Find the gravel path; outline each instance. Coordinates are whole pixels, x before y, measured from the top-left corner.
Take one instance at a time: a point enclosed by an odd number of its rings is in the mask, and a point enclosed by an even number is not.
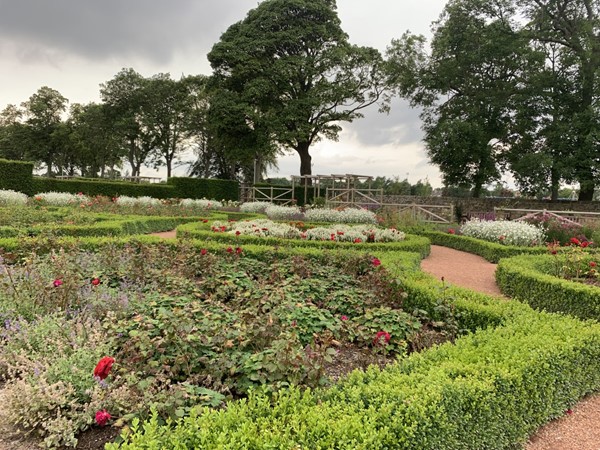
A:
[[[600,450],[600,394],[585,398],[562,417],[551,422],[539,429],[537,433],[532,436],[525,447],[526,450]],[[444,247],[432,245],[430,256],[423,260],[421,264],[422,270],[455,285],[490,294],[502,296],[496,284],[494,274],[496,265],[489,262],[478,256]]]

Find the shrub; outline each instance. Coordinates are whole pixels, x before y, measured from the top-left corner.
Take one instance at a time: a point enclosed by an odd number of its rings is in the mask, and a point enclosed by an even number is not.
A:
[[[33,168],[34,164],[30,162],[14,161],[5,160],[0,158],[0,189],[13,190],[30,195],[34,192],[32,181],[33,181]]]
[[[247,213],[265,213],[266,208],[274,205],[268,202],[262,202],[258,201],[256,202],[247,202],[240,205],[240,211]]]
[[[317,222],[355,223],[362,223],[377,224],[377,219],[376,214],[366,209],[348,208],[341,210],[318,208],[307,210],[304,217],[306,221]]]
[[[461,226],[460,230],[463,235],[501,244],[515,246],[534,246],[543,244],[545,241],[545,236],[544,232],[541,228],[528,224],[520,222],[502,221],[482,221],[478,219],[472,219]]]
[[[179,204],[183,207],[188,208],[197,208],[207,210],[221,209],[224,205],[220,202],[215,200],[199,199],[192,199],[186,198],[188,199],[182,199]]]
[[[271,205],[265,209],[265,213],[270,219],[275,220],[301,220],[303,216],[301,212],[299,207],[293,206],[285,206]]]
[[[163,203],[158,199],[146,196],[138,197],[120,196],[115,199],[115,203],[120,206],[159,206]]]
[[[44,192],[33,195],[34,202],[38,202],[42,204],[57,206],[79,205],[89,203],[90,199],[86,196],[82,194],[72,194],[64,192]]]
[[[20,192],[17,192],[13,190],[0,190],[0,206],[21,206],[26,205],[28,200],[28,196]]]

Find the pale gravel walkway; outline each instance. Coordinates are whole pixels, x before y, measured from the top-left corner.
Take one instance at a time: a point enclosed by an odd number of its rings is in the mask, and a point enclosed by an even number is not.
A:
[[[551,422],[539,429],[537,433],[531,437],[524,449],[529,450],[600,450],[600,394],[586,398],[573,407],[569,415],[566,411],[564,416]],[[422,270],[438,278],[444,277],[445,281],[451,284],[494,295],[501,295],[495,281],[495,265],[478,256],[444,247],[432,245],[430,256],[424,259],[421,264]]]

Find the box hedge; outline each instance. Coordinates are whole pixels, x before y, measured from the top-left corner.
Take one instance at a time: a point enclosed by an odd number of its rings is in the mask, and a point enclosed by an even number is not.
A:
[[[32,183],[32,176],[34,164],[31,162],[13,161],[2,159],[0,159],[0,190],[12,190],[30,195],[34,194],[34,189]]]
[[[518,299],[537,309],[568,314],[584,319],[591,319],[600,320],[600,287],[585,284],[568,280],[552,275],[552,268],[557,264],[564,264],[565,256],[559,255],[532,256],[525,255],[501,260],[496,272],[496,279],[499,287],[504,294]],[[582,263],[585,264],[593,259],[591,255],[582,256]]]
[[[168,179],[168,184],[174,187],[175,193],[174,197],[179,198],[189,198],[196,199],[203,198],[219,200],[234,201],[239,201],[239,182],[233,180],[203,179],[182,177],[172,177]]]

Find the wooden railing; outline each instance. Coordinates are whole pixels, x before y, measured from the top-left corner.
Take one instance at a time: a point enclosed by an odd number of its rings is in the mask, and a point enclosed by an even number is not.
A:
[[[544,216],[557,219],[575,224],[581,224],[587,222],[600,220],[600,213],[596,212],[570,211],[571,210],[558,211],[540,210],[522,209],[494,208],[497,221],[501,219],[522,221],[530,219],[540,218]]]
[[[289,205],[295,203],[295,199],[293,199],[293,192],[292,188],[284,187],[255,187],[252,188],[252,201],[270,202],[275,204],[279,204],[283,206]]]
[[[380,207],[383,203],[383,189],[368,189],[342,188],[328,187],[326,191],[326,205],[333,207]]]
[[[426,205],[411,203],[413,204],[381,204],[382,208],[396,210],[398,214],[408,215],[414,219],[430,223],[452,223],[454,220],[454,205]]]

